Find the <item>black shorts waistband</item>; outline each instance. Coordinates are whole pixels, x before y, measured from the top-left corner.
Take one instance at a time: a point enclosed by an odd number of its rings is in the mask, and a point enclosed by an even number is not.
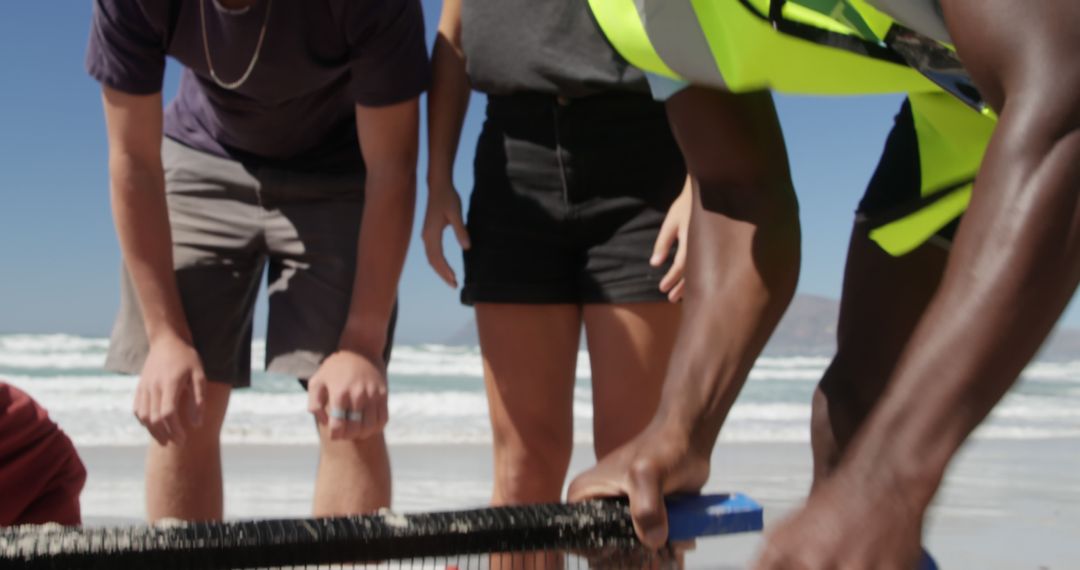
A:
[[[521,92],[507,95],[488,95],[487,116],[498,118],[509,118],[541,115],[550,116],[552,112],[558,112],[563,115],[580,115],[585,117],[602,119],[619,118],[666,118],[663,103],[655,101],[650,95],[627,92],[612,92],[577,98],[568,98],[551,94],[536,92]]]

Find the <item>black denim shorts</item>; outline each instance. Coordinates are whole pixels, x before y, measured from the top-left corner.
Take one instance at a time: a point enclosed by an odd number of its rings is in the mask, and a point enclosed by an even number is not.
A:
[[[663,106],[644,94],[606,94],[568,101],[540,93],[489,97],[486,119],[475,156],[475,185],[471,198],[467,222],[472,246],[465,254],[465,283],[462,293],[462,303],[582,304],[657,301],[666,299],[657,286],[670,265],[653,268],[649,263],[653,246],[667,211],[684,186],[686,171],[682,156],[671,133]]]

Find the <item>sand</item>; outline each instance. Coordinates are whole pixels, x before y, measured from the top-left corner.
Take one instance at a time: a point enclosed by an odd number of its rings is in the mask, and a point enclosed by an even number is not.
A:
[[[969,446],[951,471],[930,517],[926,543],[944,569],[1080,569],[1080,440],[979,441]],[[227,518],[298,517],[309,514],[317,450],[307,446],[233,446],[224,448]],[[481,445],[405,446],[391,448],[394,473],[394,509],[403,512],[477,507],[486,503],[490,493],[491,449]],[[744,491],[765,505],[767,525],[774,523],[802,500],[809,486],[809,452],[806,444],[724,444],[715,451],[709,491]],[[136,447],[87,447],[80,450],[90,475],[83,496],[84,519],[94,525],[136,522],[143,517],[143,449]],[[761,542],[757,535],[701,540],[687,561],[690,568],[744,568]],[[582,446],[576,450],[571,472],[579,472],[591,462],[591,449]]]

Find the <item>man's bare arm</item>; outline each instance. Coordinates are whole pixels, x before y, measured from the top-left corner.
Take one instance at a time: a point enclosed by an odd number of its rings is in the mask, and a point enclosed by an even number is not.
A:
[[[711,450],[720,429],[753,364],[793,296],[798,277],[800,237],[797,204],[790,180],[783,138],[770,95],[763,93],[738,95],[691,87],[668,102],[671,125],[699,189],[691,223],[685,311],[658,414],[658,421],[679,425],[706,456]]]
[[[357,352],[380,360],[386,341],[387,327],[397,295],[397,289],[411,235],[416,194],[416,170],[419,114],[418,99],[414,99],[386,107],[371,107],[357,106],[357,127],[366,168],[365,203],[359,239],[356,278],[346,326],[339,343],[341,348]]]
[[[160,93],[149,95],[131,95],[104,86],[103,97],[109,145],[110,189],[114,220],[123,257],[137,295],[150,344],[150,352],[136,392],[135,414],[159,442],[171,441],[182,443],[186,437],[185,422],[196,425],[200,420],[203,392],[206,380],[195,350],[181,303],[173,267],[172,242],[164,186],[164,176],[161,158],[162,124],[162,101]],[[191,417],[181,419],[185,406]]]
[[[181,307],[172,265],[172,247],[164,190],[164,176],[161,155],[162,127],[162,99],[160,93],[152,95],[131,95],[105,87],[103,93],[109,148],[110,191],[115,224],[124,258],[137,292],[149,337],[153,339],[161,335],[173,335],[190,342],[190,335]]]
[[[947,22],[961,56],[974,79],[1001,117],[979,173],[971,205],[958,232],[939,292],[915,332],[879,406],[855,441],[850,462],[856,466],[893,469],[901,482],[910,478],[913,490],[925,502],[931,498],[953,453],[1012,385],[1044,341],[1080,283],[1080,96],[1080,68],[1075,59],[1080,50],[1080,4],[1070,0],[1019,3],[1006,0],[943,0]]]
[[[308,407],[320,425],[327,425],[331,439],[364,439],[380,433],[388,421],[386,366],[383,355],[388,339],[387,334],[411,233],[415,200],[415,177],[418,137],[418,99],[414,99],[383,107],[356,106],[356,123],[366,169],[365,204],[360,227],[355,277],[346,322],[338,343],[338,350],[324,360],[309,382]],[[360,413],[360,418],[349,420],[345,413]]]
[[[1019,3],[1011,0],[943,0],[948,26],[967,69],[1001,118],[977,178],[970,208],[960,226],[940,288],[917,327],[883,395],[832,476],[813,491],[805,507],[772,532],[756,569],[805,568],[913,568],[919,557],[924,515],[955,452],[1015,381],[1049,333],[1080,282],[1080,104],[1080,67],[1074,61],[1080,47],[1080,4],[1070,0]]]

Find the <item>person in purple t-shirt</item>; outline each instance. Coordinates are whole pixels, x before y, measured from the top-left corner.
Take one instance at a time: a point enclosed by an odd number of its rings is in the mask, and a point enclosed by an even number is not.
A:
[[[315,515],[365,512],[389,505],[390,467],[381,431],[387,420],[386,365],[393,332],[396,290],[411,231],[414,204],[419,98],[430,76],[419,0],[275,2],[271,0],[95,0],[86,68],[102,85],[108,138],[113,210],[124,262],[121,305],[106,366],[115,371],[140,375],[134,403],[135,415],[152,435],[147,464],[148,517],[211,520],[223,517],[220,433],[231,389],[249,385],[253,308],[263,271],[267,269],[270,310],[266,349],[267,369],[304,379],[320,436],[320,457],[314,504]],[[167,55],[184,66],[177,97],[163,110],[161,88]]]

